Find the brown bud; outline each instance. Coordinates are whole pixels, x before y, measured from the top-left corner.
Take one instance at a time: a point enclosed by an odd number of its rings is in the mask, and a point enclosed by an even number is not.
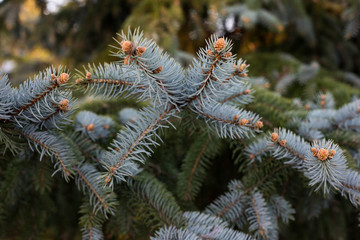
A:
[[[57,79],[57,84],[64,84],[68,81],[69,77],[70,76],[66,73],[61,73],[59,77]]]
[[[129,65],[129,61],[130,55],[127,55],[124,60],[124,65]]]
[[[65,111],[69,110],[68,105],[69,105],[69,101],[66,99],[64,99],[60,101],[58,107],[61,111]]]
[[[255,159],[253,158],[255,157],[254,154],[252,154],[248,157],[251,159]]]
[[[146,51],[146,47],[142,47],[140,46],[136,48],[136,55],[141,56],[142,56],[145,51]]]
[[[251,90],[250,89],[246,89],[244,92],[244,94],[248,95],[249,93],[250,95]]]
[[[86,75],[86,79],[92,79],[92,74],[89,72],[87,72]]]
[[[240,119],[239,124],[242,126],[247,124],[248,122],[248,120],[246,119]]]
[[[255,129],[259,129],[263,127],[263,122],[261,121],[257,121],[255,124]]]
[[[130,41],[122,41],[121,44],[123,52],[127,53],[125,54],[130,54],[132,49],[132,42]]]
[[[304,107],[306,110],[310,110],[310,105],[309,104],[305,104]]]
[[[152,73],[156,74],[160,73],[162,71],[163,67],[161,66],[156,69],[152,71],[154,72]]]
[[[242,63],[244,64],[241,64],[239,69],[240,71],[244,71],[246,69],[247,65],[248,64]]]
[[[87,131],[94,131],[95,125],[92,123],[90,124],[86,127]]]
[[[107,177],[106,175],[105,182],[105,183],[109,183],[111,180],[111,176],[109,174]]]
[[[311,150],[312,150],[313,156],[315,156],[315,158],[317,154],[317,150],[314,146]]]
[[[82,83],[82,79],[78,79],[74,82],[79,85],[80,84]]]
[[[226,43],[224,39],[223,38],[219,38],[216,42],[214,46],[214,49],[218,52],[224,49],[226,45]]]
[[[240,74],[240,77],[247,77],[249,75],[247,73],[244,73]]]
[[[325,94],[321,94],[320,99],[325,100],[326,99],[326,95]]]
[[[325,100],[321,100],[320,104],[323,108],[325,105]]]
[[[57,78],[56,77],[54,74],[51,74],[51,77],[53,81]]]
[[[332,159],[336,153],[337,152],[333,149],[330,150],[329,158]]]
[[[209,49],[207,50],[207,54],[211,56],[214,55],[212,51]]]
[[[360,107],[357,108],[358,113],[360,113]]]
[[[231,57],[233,55],[231,54],[233,53],[229,52],[225,54],[224,57],[227,58]]]
[[[237,69],[237,64],[236,66],[234,63],[233,68]]]
[[[284,139],[280,141],[280,145],[283,146],[287,145],[286,144],[286,140]]]
[[[329,151],[327,149],[321,148],[317,153],[317,157],[320,161],[324,161],[327,160],[327,159],[329,155]]]
[[[236,121],[238,120],[239,116],[240,115],[236,114],[233,120]]]
[[[270,83],[266,82],[264,85],[265,88],[270,88]]]
[[[104,125],[103,128],[105,129],[109,129],[111,127],[108,125]]]
[[[275,132],[274,131],[271,135],[271,136],[273,142],[277,142],[278,140],[278,134]]]

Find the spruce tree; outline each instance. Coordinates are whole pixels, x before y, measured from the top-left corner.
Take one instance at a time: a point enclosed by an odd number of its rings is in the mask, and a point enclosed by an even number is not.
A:
[[[74,76],[63,67],[49,68],[15,88],[10,85],[6,75],[0,75],[0,146],[3,153],[1,164],[1,233],[3,237],[40,237],[46,230],[47,220],[57,227],[58,233],[70,228],[75,207],[80,215],[78,220],[83,239],[108,239],[120,236],[126,239],[278,239],[281,235],[290,238],[295,224],[305,224],[317,217],[322,219],[333,213],[329,209],[342,207],[341,217],[355,216],[360,200],[360,181],[358,161],[360,114],[360,101],[355,97],[337,108],[336,100],[330,92],[321,92],[313,99],[305,101],[297,99],[293,102],[260,86],[265,84],[261,80],[248,77],[249,64],[231,52],[232,42],[226,37],[212,35],[188,68],[184,68],[138,30],[119,33],[112,54],[118,61],[98,65],[90,64]],[[278,92],[307,83],[319,70],[319,66],[315,63],[300,66],[297,73],[278,82]],[[72,97],[72,91],[90,94],[93,101],[77,100]],[[125,108],[130,99],[136,99],[132,109]],[[336,85],[350,95],[347,85]],[[61,218],[62,224],[51,216],[52,211]],[[24,228],[24,232],[16,233],[19,226]],[[74,182],[80,192],[73,191]],[[238,170],[231,162],[237,162]]]

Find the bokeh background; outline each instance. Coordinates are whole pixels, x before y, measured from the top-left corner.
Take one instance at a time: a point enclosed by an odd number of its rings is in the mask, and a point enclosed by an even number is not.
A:
[[[89,63],[106,62],[114,60],[109,54],[116,33],[129,28],[140,27],[148,37],[153,39],[163,48],[185,65],[189,64],[199,47],[204,46],[206,38],[213,34],[229,37],[234,40],[233,52],[242,58],[248,59],[250,66],[250,77],[264,76],[269,82],[268,87],[272,87],[282,77],[296,70],[282,63],[295,60],[314,67],[320,66],[338,74],[336,79],[360,86],[360,38],[357,34],[360,26],[360,0],[197,0],[31,0],[0,0],[0,71],[10,74],[10,78],[16,84],[50,65],[66,64],[71,71]]]

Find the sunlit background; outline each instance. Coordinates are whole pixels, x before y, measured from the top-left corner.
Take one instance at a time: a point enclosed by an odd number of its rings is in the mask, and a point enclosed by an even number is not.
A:
[[[340,71],[351,75],[351,81],[357,81],[359,85],[360,59],[358,30],[360,25],[360,0],[237,0],[202,0],[196,1],[184,0],[26,0],[0,0],[0,71],[8,74],[15,85],[48,66],[64,64],[73,72],[84,64],[115,60],[108,55],[117,32],[131,28],[141,27],[147,37],[154,39],[158,44],[186,66],[196,54],[197,49],[205,44],[205,39],[214,34],[231,38],[234,42],[234,54],[251,61],[259,56],[264,60],[264,53],[273,55],[266,55],[273,62],[285,53],[305,64],[315,63],[330,70]],[[256,61],[251,63],[250,76],[270,78],[270,83],[280,76],[288,73],[286,67],[270,76],[266,76],[257,70]],[[342,81],[350,81],[345,77]]]

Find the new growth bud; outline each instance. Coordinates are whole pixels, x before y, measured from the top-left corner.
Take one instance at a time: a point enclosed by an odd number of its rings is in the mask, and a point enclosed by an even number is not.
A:
[[[92,122],[92,124],[90,124],[87,126],[86,127],[87,131],[94,131],[95,126]]]
[[[146,48],[144,47],[137,47],[136,50],[136,55],[140,56],[144,55],[143,54],[146,50]]]
[[[68,81],[69,77],[70,76],[66,73],[61,73],[59,77],[58,77],[56,82],[57,82],[58,85],[64,84]]]
[[[69,110],[68,105],[69,105],[69,101],[66,99],[64,99],[60,101],[58,107],[61,111],[65,111]]]
[[[219,52],[225,48],[226,44],[225,40],[223,38],[219,38],[216,42],[214,46],[214,49],[218,52]]]
[[[156,74],[160,73],[162,71],[163,67],[161,66],[156,69],[152,71],[154,72],[152,73]]]
[[[255,129],[259,129],[263,127],[263,122],[261,121],[257,121],[255,124]]]
[[[278,134],[275,132],[274,131],[271,135],[271,136],[273,142],[277,142],[278,140]]]
[[[326,149],[322,148],[317,152],[317,157],[320,161],[324,161],[328,159],[329,153],[330,152]]]
[[[87,72],[86,75],[86,79],[92,79],[92,74],[89,72]]]
[[[246,119],[240,119],[239,124],[242,126],[247,124],[248,122],[248,120]]]
[[[287,145],[286,144],[286,140],[284,139],[280,141],[280,145],[283,146]]]
[[[131,54],[132,48],[132,42],[130,41],[122,41],[121,44],[123,52],[127,54]]]

